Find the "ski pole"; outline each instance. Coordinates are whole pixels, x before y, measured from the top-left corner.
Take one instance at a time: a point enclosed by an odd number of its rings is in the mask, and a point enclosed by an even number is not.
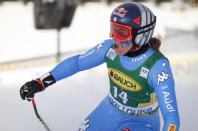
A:
[[[39,122],[40,121],[47,131],[51,131],[47,125],[43,120],[38,113],[36,105],[34,98],[31,98],[32,103],[34,110],[35,113],[37,118],[38,118]]]

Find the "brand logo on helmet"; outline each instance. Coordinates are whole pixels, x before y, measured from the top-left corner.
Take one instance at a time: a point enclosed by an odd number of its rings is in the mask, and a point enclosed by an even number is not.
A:
[[[137,18],[132,21],[135,22],[139,27],[140,23],[140,17]]]
[[[169,131],[175,131],[176,130],[176,126],[172,124],[170,124],[168,130]]]
[[[127,12],[128,11],[123,8],[117,8],[113,13],[113,14],[118,16],[123,17],[126,15]]]
[[[142,87],[134,80],[132,78],[121,72],[112,68],[109,68],[108,71],[110,79],[117,85],[124,89],[129,91],[136,92],[142,90]]]

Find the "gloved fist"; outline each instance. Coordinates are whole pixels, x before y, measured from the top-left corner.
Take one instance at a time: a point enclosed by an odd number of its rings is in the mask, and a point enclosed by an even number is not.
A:
[[[44,90],[44,87],[41,82],[40,79],[35,79],[37,80],[33,80],[26,83],[20,88],[20,95],[23,100],[26,100],[24,99],[28,98],[34,97],[34,94],[43,90]]]
[[[49,86],[55,83],[56,83],[56,81],[50,72],[49,72],[45,74],[39,78],[35,80],[30,81],[28,82],[20,88],[20,95],[23,100],[27,99],[26,98],[28,99],[26,100],[31,100],[29,99],[28,98],[30,98],[34,97],[34,94],[38,92],[42,91]]]

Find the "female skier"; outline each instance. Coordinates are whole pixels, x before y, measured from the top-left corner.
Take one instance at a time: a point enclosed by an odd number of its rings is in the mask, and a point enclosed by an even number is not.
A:
[[[160,107],[164,122],[162,131],[179,131],[180,123],[174,87],[174,81],[169,62],[167,58],[159,51],[161,41],[157,38],[152,37],[156,23],[156,17],[149,8],[141,4],[132,2],[122,4],[113,10],[110,19],[110,36],[111,38],[97,45],[84,54],[71,57],[58,64],[55,68],[38,79],[30,81],[21,87],[20,92],[21,98],[24,100],[29,97],[33,97],[35,93],[45,90],[49,86],[80,71],[89,69],[97,66],[105,62],[107,65],[110,84],[110,90],[108,95],[101,103],[84,121],[82,125],[79,129],[79,131],[160,131],[159,107]]]

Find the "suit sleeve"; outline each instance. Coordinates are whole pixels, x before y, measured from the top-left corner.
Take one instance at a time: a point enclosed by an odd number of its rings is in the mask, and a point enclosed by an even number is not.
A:
[[[50,72],[56,81],[58,81],[62,79],[66,78],[73,75],[74,74],[79,72],[80,71],[87,70],[91,68],[95,67],[103,63],[104,63],[104,56],[107,50],[112,44],[112,40],[110,39],[108,40],[106,40],[100,43],[93,48],[87,51],[86,53],[77,55],[66,59],[60,63],[53,69]]]
[[[171,71],[170,65],[168,60],[166,59],[162,59],[157,62],[154,65],[151,70],[149,74],[149,85],[154,88],[158,101],[163,118],[164,122],[163,129],[162,131],[179,131],[180,125],[180,120],[177,105],[177,103],[175,91],[175,85],[173,75]]]

